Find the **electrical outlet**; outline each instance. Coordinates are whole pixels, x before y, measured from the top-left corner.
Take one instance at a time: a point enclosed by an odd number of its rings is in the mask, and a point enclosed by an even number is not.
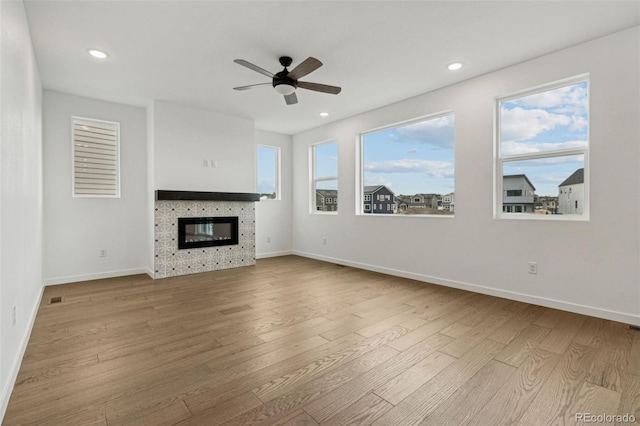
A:
[[[14,305],[12,309],[12,326],[15,326],[17,321],[17,317],[16,306]]]
[[[107,249],[100,249],[99,252],[99,256],[102,257],[107,257]]]
[[[538,272],[538,266],[537,262],[528,262],[528,273],[531,274],[537,274]]]
[[[323,237],[322,239],[322,243],[323,245],[327,245],[327,237]]]
[[[267,236],[266,241],[267,243],[271,243],[271,237],[269,236]]]

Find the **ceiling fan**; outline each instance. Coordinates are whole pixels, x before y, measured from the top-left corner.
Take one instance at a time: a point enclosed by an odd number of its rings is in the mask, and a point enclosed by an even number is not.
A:
[[[298,100],[295,92],[296,88],[300,88],[324,93],[337,94],[341,91],[340,87],[316,83],[299,81],[299,79],[311,73],[323,65],[319,60],[312,57],[308,58],[298,65],[290,72],[287,68],[292,64],[292,58],[287,56],[279,57],[279,62],[284,68],[284,70],[274,74],[260,67],[241,59],[234,60],[235,63],[272,78],[272,83],[262,83],[238,87],[234,87],[234,90],[245,90],[260,86],[271,84],[279,94],[283,95],[287,105],[297,104]]]

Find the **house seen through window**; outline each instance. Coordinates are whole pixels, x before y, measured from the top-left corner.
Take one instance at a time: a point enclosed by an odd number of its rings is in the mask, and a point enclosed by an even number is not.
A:
[[[319,212],[338,212],[338,147],[337,142],[328,142],[316,144],[311,146],[312,165],[312,186],[311,195],[312,211]]]
[[[572,217],[586,216],[588,193],[586,175],[588,152],[588,81],[584,78],[578,78],[498,99],[497,112],[499,129],[497,142],[498,148],[497,175],[502,177],[497,180],[497,213],[520,213],[524,215],[568,215]]]
[[[454,189],[454,114],[449,113],[432,116],[361,134],[361,150],[362,162],[361,213],[370,214],[403,215],[453,215],[455,202]]]

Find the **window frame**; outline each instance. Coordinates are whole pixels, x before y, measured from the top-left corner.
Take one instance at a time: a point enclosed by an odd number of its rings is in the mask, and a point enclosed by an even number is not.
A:
[[[433,218],[446,218],[453,219],[456,214],[449,214],[445,215],[439,214],[379,214],[373,213],[373,204],[370,213],[364,210],[364,175],[364,137],[369,134],[380,132],[389,129],[407,126],[418,123],[452,115],[454,120],[453,131],[453,151],[454,179],[453,189],[449,193],[455,193],[455,189],[456,137],[455,117],[456,115],[455,110],[451,109],[428,114],[402,121],[374,128],[358,133],[356,137],[356,164],[357,168],[356,177],[356,194],[355,198],[356,206],[356,215],[361,216],[402,217],[422,218],[426,217]],[[409,202],[408,208],[410,208],[415,194],[407,194]],[[401,205],[396,195],[394,200],[396,205]],[[397,211],[401,211],[398,207]]]
[[[310,204],[309,209],[310,214],[314,214],[337,215],[339,211],[339,178],[339,145],[337,139],[331,139],[320,142],[314,143],[310,145],[309,165],[310,177],[310,195],[309,200]],[[317,148],[324,145],[328,145],[330,144],[335,144],[336,148],[336,154],[338,157],[336,160],[336,176],[331,176],[317,177]],[[318,210],[316,190],[318,182],[333,181],[335,180],[336,185],[335,210]]]
[[[258,150],[261,148],[266,149],[270,149],[275,150],[276,155],[275,176],[275,193],[276,193],[274,198],[268,198],[260,199],[260,201],[281,201],[281,148],[277,146],[268,145],[264,144],[257,144],[256,149],[256,185],[258,185],[259,174],[258,171]]]
[[[586,73],[521,90],[494,98],[494,215],[494,219],[499,219],[561,221],[589,221],[590,208],[589,197],[590,189],[589,174],[590,176],[589,155],[591,140],[591,113],[590,109],[591,101],[591,83],[589,74]],[[586,146],[581,148],[562,149],[531,153],[503,156],[501,152],[501,103],[540,93],[578,84],[587,83],[587,100],[586,111],[587,119]],[[584,166],[584,210],[582,215],[567,215],[557,214],[551,215],[535,214],[535,204],[533,214],[526,214],[503,211],[503,189],[504,163],[573,156],[582,155]]]
[[[71,144],[71,196],[74,198],[121,198],[121,164],[120,123],[112,121],[91,118],[78,116],[70,116]],[[76,193],[76,151],[75,128],[76,121],[91,123],[111,125],[115,127],[116,134],[115,137],[115,168],[116,186],[114,194],[86,194]]]

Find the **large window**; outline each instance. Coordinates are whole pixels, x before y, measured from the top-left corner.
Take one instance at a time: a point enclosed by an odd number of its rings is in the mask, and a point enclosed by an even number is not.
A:
[[[280,161],[280,148],[268,146],[259,145],[257,149],[257,190],[262,200],[271,199],[280,199],[280,173],[279,169]]]
[[[72,117],[72,130],[73,184],[72,195],[76,197],[120,197],[119,167],[119,123],[76,117]]]
[[[527,217],[586,218],[588,214],[588,136],[589,132],[588,109],[588,81],[584,76],[498,99],[497,104],[497,144],[496,217]]]
[[[312,145],[311,150],[312,163],[311,196],[311,208],[313,212],[337,212],[338,208],[338,147],[336,142],[329,142]]]
[[[432,116],[361,134],[361,165],[360,212],[365,214],[408,215],[454,215],[454,116],[451,112]],[[445,195],[448,201],[443,203]]]

